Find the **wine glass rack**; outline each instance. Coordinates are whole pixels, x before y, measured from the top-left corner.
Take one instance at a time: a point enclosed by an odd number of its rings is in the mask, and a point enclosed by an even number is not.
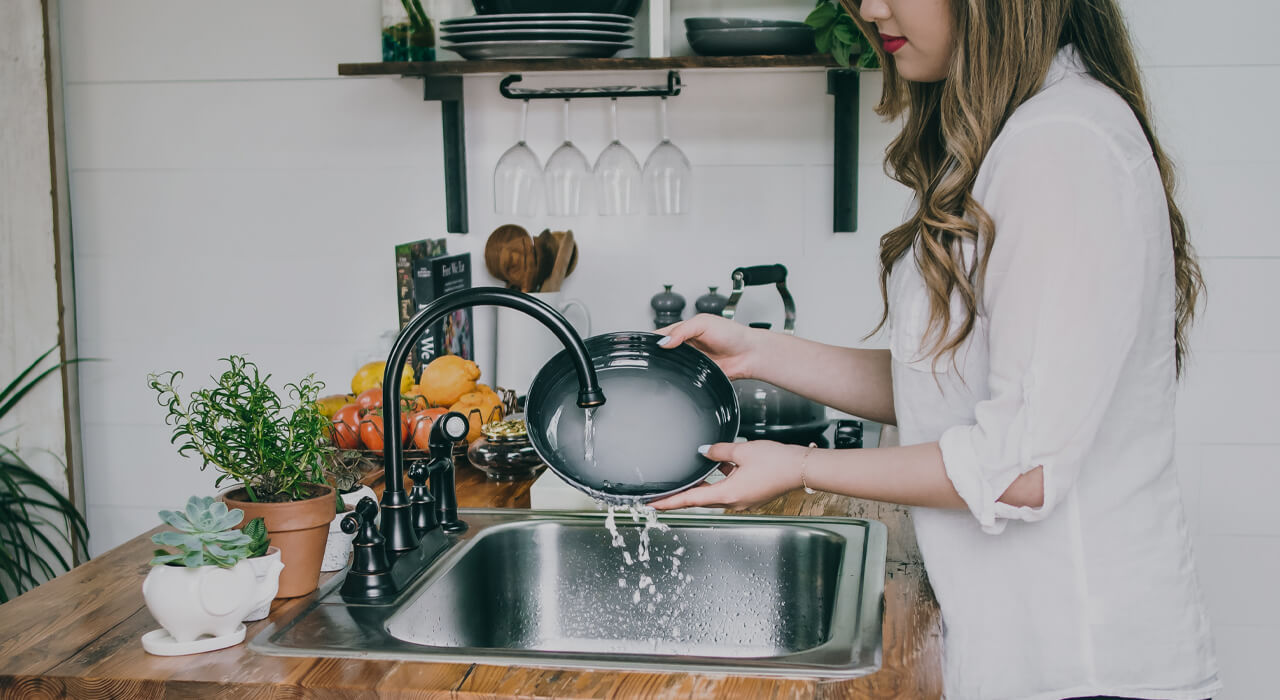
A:
[[[454,233],[468,232],[463,81],[464,75],[505,75],[499,87],[502,96],[512,99],[579,99],[604,97],[673,96],[679,94],[681,86],[679,69],[727,69],[750,70],[789,69],[825,70],[827,74],[827,94],[834,96],[833,163],[833,232],[856,232],[857,223],[857,183],[860,69],[839,67],[828,55],[786,56],[686,56],[643,58],[515,59],[456,61],[346,63],[338,65],[339,76],[400,76],[424,80],[424,100],[441,102],[446,196],[447,231]],[[613,86],[594,88],[551,88],[536,90],[511,87],[528,72],[637,71],[668,70],[667,86]]]

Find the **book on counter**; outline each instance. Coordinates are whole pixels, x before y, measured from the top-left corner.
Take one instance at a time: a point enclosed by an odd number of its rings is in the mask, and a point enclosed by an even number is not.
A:
[[[446,239],[430,239],[396,246],[399,321],[401,329],[426,305],[445,294],[471,287],[471,265],[469,253],[447,255]],[[453,312],[423,331],[411,355],[411,364],[416,375],[420,375],[422,367],[437,357],[447,354],[457,355],[467,359],[474,359],[474,343],[472,309],[466,308]]]

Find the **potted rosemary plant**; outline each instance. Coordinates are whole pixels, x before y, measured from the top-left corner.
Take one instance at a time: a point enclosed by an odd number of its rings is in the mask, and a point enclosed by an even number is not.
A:
[[[280,552],[285,568],[281,576],[277,598],[304,596],[316,589],[330,521],[334,518],[337,500],[334,489],[326,483],[323,465],[332,449],[328,435],[330,424],[315,403],[324,385],[309,375],[296,383],[285,384],[283,397],[268,385],[269,375],[263,376],[254,363],[235,355],[222,359],[228,366],[211,387],[194,391],[184,401],[175,385],[183,373],[175,371],[149,375],[148,382],[167,411],[165,420],[173,429],[172,441],[181,454],[200,458],[202,469],[212,466],[220,472],[215,485],[232,484],[221,496],[229,506],[242,510],[248,519],[262,518]]]
[[[222,648],[243,641],[245,630],[241,620],[251,611],[272,599],[274,579],[283,565],[276,562],[262,580],[257,576],[249,559],[253,538],[233,528],[243,520],[244,513],[212,498],[191,496],[183,511],[159,511],[160,518],[175,529],[153,535],[152,543],[175,550],[157,549],[151,562],[152,568],[143,583],[144,600],[149,610],[168,635],[156,631],[143,636],[143,645],[151,654],[174,655]],[[212,635],[212,639],[200,640],[204,635]]]

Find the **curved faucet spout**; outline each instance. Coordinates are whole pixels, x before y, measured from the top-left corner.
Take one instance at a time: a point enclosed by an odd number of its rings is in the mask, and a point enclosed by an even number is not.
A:
[[[553,307],[531,296],[499,287],[480,287],[446,294],[427,305],[412,318],[399,334],[388,358],[383,381],[383,429],[385,449],[385,489],[382,500],[382,528],[388,551],[401,552],[415,549],[418,539],[409,517],[410,502],[403,483],[403,466],[401,412],[399,392],[405,364],[419,337],[425,329],[448,314],[463,308],[478,306],[500,306],[520,311],[538,320],[554,333],[570,354],[579,384],[578,405],[585,408],[602,405],[605,401],[592,361],[578,333]]]

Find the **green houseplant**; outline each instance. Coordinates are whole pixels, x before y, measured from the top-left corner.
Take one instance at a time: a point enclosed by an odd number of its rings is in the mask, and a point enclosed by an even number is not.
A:
[[[159,511],[160,519],[174,529],[154,534],[152,542],[171,549],[156,549],[151,570],[143,583],[143,596],[149,611],[168,633],[168,638],[155,632],[143,636],[143,647],[154,653],[174,653],[173,645],[191,644],[203,635],[212,635],[214,639],[201,641],[199,649],[181,649],[181,653],[204,651],[237,643],[243,639],[245,630],[241,622],[253,610],[270,601],[275,594],[275,580],[284,566],[276,561],[266,577],[258,577],[250,558],[255,541],[250,535],[233,528],[243,521],[244,513],[210,497],[191,496],[182,511]]]
[[[244,616],[243,621],[248,622],[266,618],[270,612],[271,601],[278,591],[279,572],[283,566],[280,562],[280,550],[272,545],[263,517],[257,517],[246,523],[240,530],[251,539],[248,545],[248,561],[260,582],[267,582],[269,586],[269,595],[264,596],[262,604]]]
[[[320,412],[315,402],[324,386],[311,375],[283,386],[283,395],[269,385],[270,375],[264,375],[256,364],[238,355],[222,358],[226,367],[210,387],[195,390],[184,400],[176,386],[183,373],[172,371],[149,375],[148,384],[157,394],[158,403],[166,409],[165,422],[172,427],[172,440],[182,455],[200,458],[201,470],[211,466],[219,472],[215,485],[233,484],[221,495],[228,505],[243,511],[248,519],[262,517],[278,548],[286,568],[281,576],[278,597],[295,597],[312,592],[317,584],[329,524],[335,513],[335,492],[326,482],[323,466],[333,449],[328,438],[329,422]]]
[[[70,565],[46,530],[53,529],[55,538],[74,550],[83,550],[87,545],[88,531],[86,523],[74,504],[34,470],[14,448],[0,442],[0,604],[5,602],[63,571],[70,570]],[[57,347],[45,352],[0,390],[0,422],[4,419],[34,387],[46,377],[62,367],[62,362],[37,372],[38,368]],[[4,438],[10,431],[0,432],[0,440]]]
[[[383,8],[382,46],[383,60],[391,62],[414,61],[429,61],[435,58],[435,36],[432,24],[419,0],[382,0]]]
[[[848,9],[838,0],[817,0],[816,6],[806,18],[805,22],[814,28],[816,47],[820,53],[830,53],[837,63],[846,67],[851,66],[851,58],[856,56],[858,67],[865,69],[876,69],[880,67],[879,60],[868,39],[857,26],[850,15]]]

